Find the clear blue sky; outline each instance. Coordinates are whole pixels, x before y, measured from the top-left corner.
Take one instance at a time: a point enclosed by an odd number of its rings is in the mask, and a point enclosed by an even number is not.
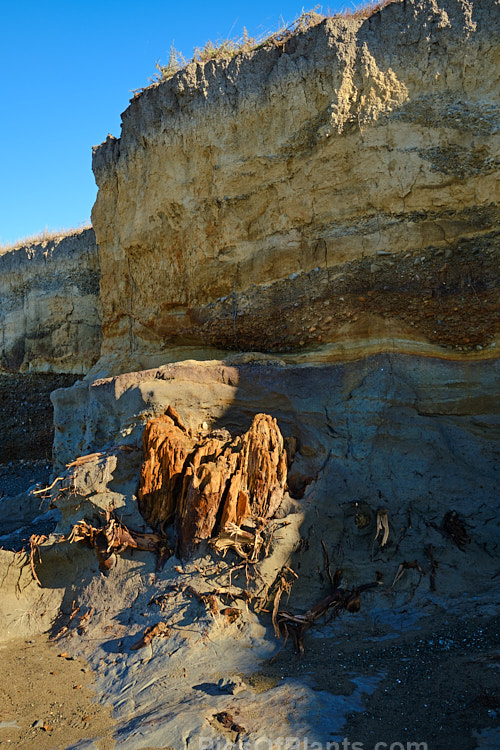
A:
[[[105,139],[108,133],[120,136],[120,114],[128,105],[132,90],[145,86],[155,72],[155,60],[167,62],[171,43],[188,58],[195,47],[210,39],[241,36],[244,25],[251,35],[259,36],[295,19],[304,9],[301,0],[258,0],[245,4],[226,1],[206,2],[107,0],[82,2],[47,0],[4,0],[0,20],[0,66],[2,81],[0,120],[0,139],[2,151],[0,178],[0,245],[46,229],[60,229],[79,225],[89,219],[96,192],[91,166],[91,148]],[[329,6],[317,9],[332,12],[354,5],[348,1],[334,0]]]

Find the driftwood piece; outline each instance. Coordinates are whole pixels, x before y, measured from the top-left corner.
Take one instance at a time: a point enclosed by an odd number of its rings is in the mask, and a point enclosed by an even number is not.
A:
[[[35,490],[31,490],[33,495],[44,494],[49,493],[57,483],[64,480],[64,477],[57,477],[49,486]]]
[[[241,614],[241,609],[234,607],[227,607],[223,609],[222,608],[221,613],[225,618],[230,625],[239,618]]]

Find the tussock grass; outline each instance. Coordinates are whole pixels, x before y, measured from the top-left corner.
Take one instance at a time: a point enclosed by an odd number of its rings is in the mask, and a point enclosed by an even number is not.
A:
[[[237,39],[220,39],[215,42],[208,40],[203,47],[194,49],[192,57],[188,60],[172,44],[168,62],[164,65],[158,60],[155,65],[157,72],[149,79],[152,85],[169,79],[188,65],[194,62],[206,63],[212,60],[232,59],[238,55],[248,53],[267,46],[275,46],[282,47],[293,35],[305,31],[322,22],[327,18],[351,18],[361,20],[368,18],[386,6],[398,0],[373,0],[359,6],[344,10],[338,13],[324,13],[318,12],[320,5],[309,11],[305,11],[290,24],[281,26],[277,31],[265,34],[260,37],[250,37],[245,27],[242,38]],[[133,92],[135,96],[140,95],[148,86]]]
[[[90,222],[86,221],[75,227],[63,229],[57,229],[49,230],[48,227],[38,233],[23,237],[12,243],[0,244],[0,255],[20,248],[28,245],[37,244],[54,240],[62,239],[69,236],[79,234],[88,229],[92,226]]]

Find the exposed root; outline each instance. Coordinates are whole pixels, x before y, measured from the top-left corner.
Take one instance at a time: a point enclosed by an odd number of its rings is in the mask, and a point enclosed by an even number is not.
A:
[[[170,634],[170,629],[164,622],[160,622],[155,625],[146,628],[143,633],[140,639],[131,646],[131,650],[137,650],[150,644],[150,643],[154,637],[162,637],[167,638]]]
[[[257,562],[263,541],[260,531],[256,529],[253,533],[242,528],[233,523],[227,523],[221,532],[210,544],[213,548],[224,556],[227,550],[231,549],[237,553],[239,557],[246,561],[253,563]]]
[[[143,533],[130,530],[109,511],[106,514],[106,523],[104,527],[96,528],[84,520],[74,525],[68,538],[68,542],[83,542],[96,550],[99,563],[99,569],[103,572],[109,571],[114,565],[116,561],[116,554],[120,554],[127,549],[135,549],[157,553],[162,563],[173,554],[164,537],[157,533]]]
[[[328,613],[338,616],[344,610],[350,613],[358,612],[360,608],[360,596],[362,592],[375,588],[381,585],[379,580],[359,586],[347,591],[339,587],[335,588],[333,592],[312,607],[304,614],[296,614],[286,611],[279,611],[276,616],[277,629],[280,633],[282,628],[285,636],[285,644],[289,634],[293,637],[297,652],[304,653],[303,637],[305,633],[319,618]],[[340,580],[342,573],[339,569],[336,573],[336,579]],[[271,664],[276,658],[279,652],[271,660]]]
[[[30,538],[30,551],[29,558],[31,571],[34,579],[41,588],[42,586],[35,569],[35,554],[38,554],[38,563],[41,564],[42,562],[39,547],[42,544],[46,541],[48,537],[44,535],[39,535],[33,534]]]
[[[444,534],[454,542],[454,543],[460,550],[465,551],[465,546],[471,542],[472,538],[467,532],[464,522],[455,510],[451,510],[446,513],[441,524],[441,529]]]

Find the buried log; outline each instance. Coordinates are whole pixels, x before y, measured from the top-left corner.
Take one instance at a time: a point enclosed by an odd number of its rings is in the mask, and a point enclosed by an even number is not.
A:
[[[179,552],[185,558],[199,541],[215,539],[218,550],[231,548],[241,556],[246,558],[247,550],[241,545],[246,532],[241,526],[258,520],[263,525],[273,516],[282,501],[287,477],[287,455],[282,436],[275,419],[265,414],[256,414],[247,433],[232,439],[227,431],[218,430],[196,439],[183,424],[175,410],[170,407],[164,415],[148,422],[143,435],[144,462],[142,467],[138,494],[139,508],[144,518],[155,528],[162,528],[165,523],[175,522],[179,541]],[[259,547],[260,541],[258,528],[252,536],[252,544]]]
[[[356,614],[360,609],[360,597],[363,592],[376,588],[381,584],[380,580],[364,584],[349,590],[337,586],[342,574],[342,570],[337,570],[334,577],[337,587],[328,595],[315,604],[305,614],[296,614],[286,611],[278,611],[274,624],[279,636],[283,630],[284,638],[284,644],[271,660],[271,664],[277,657],[286,643],[290,634],[292,635],[297,652],[304,653],[303,639],[305,632],[323,616],[329,613],[336,617],[343,611]]]
[[[95,527],[83,520],[74,525],[68,538],[69,542],[82,542],[95,549],[99,563],[99,569],[103,572],[109,571],[114,565],[116,561],[116,555],[121,553],[128,549],[134,549],[157,553],[162,561],[166,559],[173,554],[164,537],[157,533],[143,533],[130,530],[109,511],[106,514],[106,524],[102,527]]]

